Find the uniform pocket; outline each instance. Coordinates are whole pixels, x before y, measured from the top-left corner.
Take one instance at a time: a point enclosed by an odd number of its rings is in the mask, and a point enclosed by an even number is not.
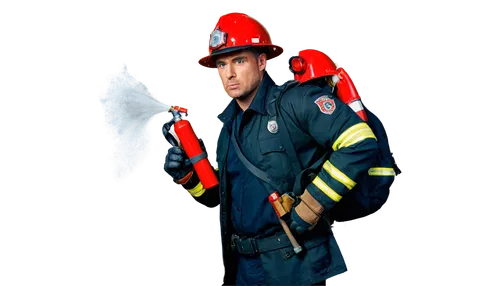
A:
[[[291,177],[292,173],[287,153],[279,137],[275,136],[277,137],[259,138],[259,145],[260,155],[259,163],[262,170],[268,173],[271,177],[276,178],[280,178],[285,179]]]
[[[325,239],[317,244],[310,246],[305,245],[307,252],[306,258],[307,262],[310,266],[310,270],[311,274],[322,274],[328,271],[329,265],[330,267],[331,260],[328,241]]]
[[[263,139],[259,139],[260,141],[260,150],[262,155],[264,155],[268,154],[272,152],[285,152],[285,148],[284,147],[281,143],[279,139],[280,138],[270,137],[272,138]]]

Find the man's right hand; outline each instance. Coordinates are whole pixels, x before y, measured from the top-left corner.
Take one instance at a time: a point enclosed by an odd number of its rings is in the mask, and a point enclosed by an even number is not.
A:
[[[179,148],[177,143],[174,137],[170,132],[166,132],[165,138],[167,142],[167,149],[165,153],[161,159],[161,168],[164,173],[170,178],[179,184],[183,184],[187,182],[191,176],[193,171],[193,165],[183,150]]]

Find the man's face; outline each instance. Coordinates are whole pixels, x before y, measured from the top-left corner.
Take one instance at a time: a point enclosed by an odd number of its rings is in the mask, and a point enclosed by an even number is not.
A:
[[[266,64],[266,58],[265,54],[261,54],[257,58],[253,52],[248,50],[245,50],[219,56],[216,60],[216,65],[225,90],[230,97],[239,100],[244,100],[247,98],[253,98],[262,79]]]

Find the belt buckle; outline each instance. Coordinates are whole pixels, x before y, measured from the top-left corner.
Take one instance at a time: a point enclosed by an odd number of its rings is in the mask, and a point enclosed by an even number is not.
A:
[[[237,252],[243,255],[252,256],[253,256],[259,253],[257,242],[255,238],[243,238],[243,239],[239,236],[235,234],[232,234],[230,240],[230,245],[232,250]]]

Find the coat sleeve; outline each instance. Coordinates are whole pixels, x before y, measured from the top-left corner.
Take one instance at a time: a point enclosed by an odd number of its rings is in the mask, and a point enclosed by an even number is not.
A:
[[[286,93],[282,102],[285,106],[285,110],[294,113],[292,117],[296,118],[298,126],[326,150],[332,153],[322,165],[322,168],[307,188],[314,198],[326,209],[332,208],[338,202],[356,185],[356,180],[363,173],[368,171],[378,152],[378,147],[375,135],[368,125],[350,108],[333,95],[318,87],[306,88],[302,87],[285,101]]]
[[[219,190],[219,185],[208,189],[205,189],[195,171],[189,181],[183,185],[182,185],[190,194],[196,201],[208,207],[214,207],[220,204]],[[214,170],[218,178],[219,174],[218,170]]]

